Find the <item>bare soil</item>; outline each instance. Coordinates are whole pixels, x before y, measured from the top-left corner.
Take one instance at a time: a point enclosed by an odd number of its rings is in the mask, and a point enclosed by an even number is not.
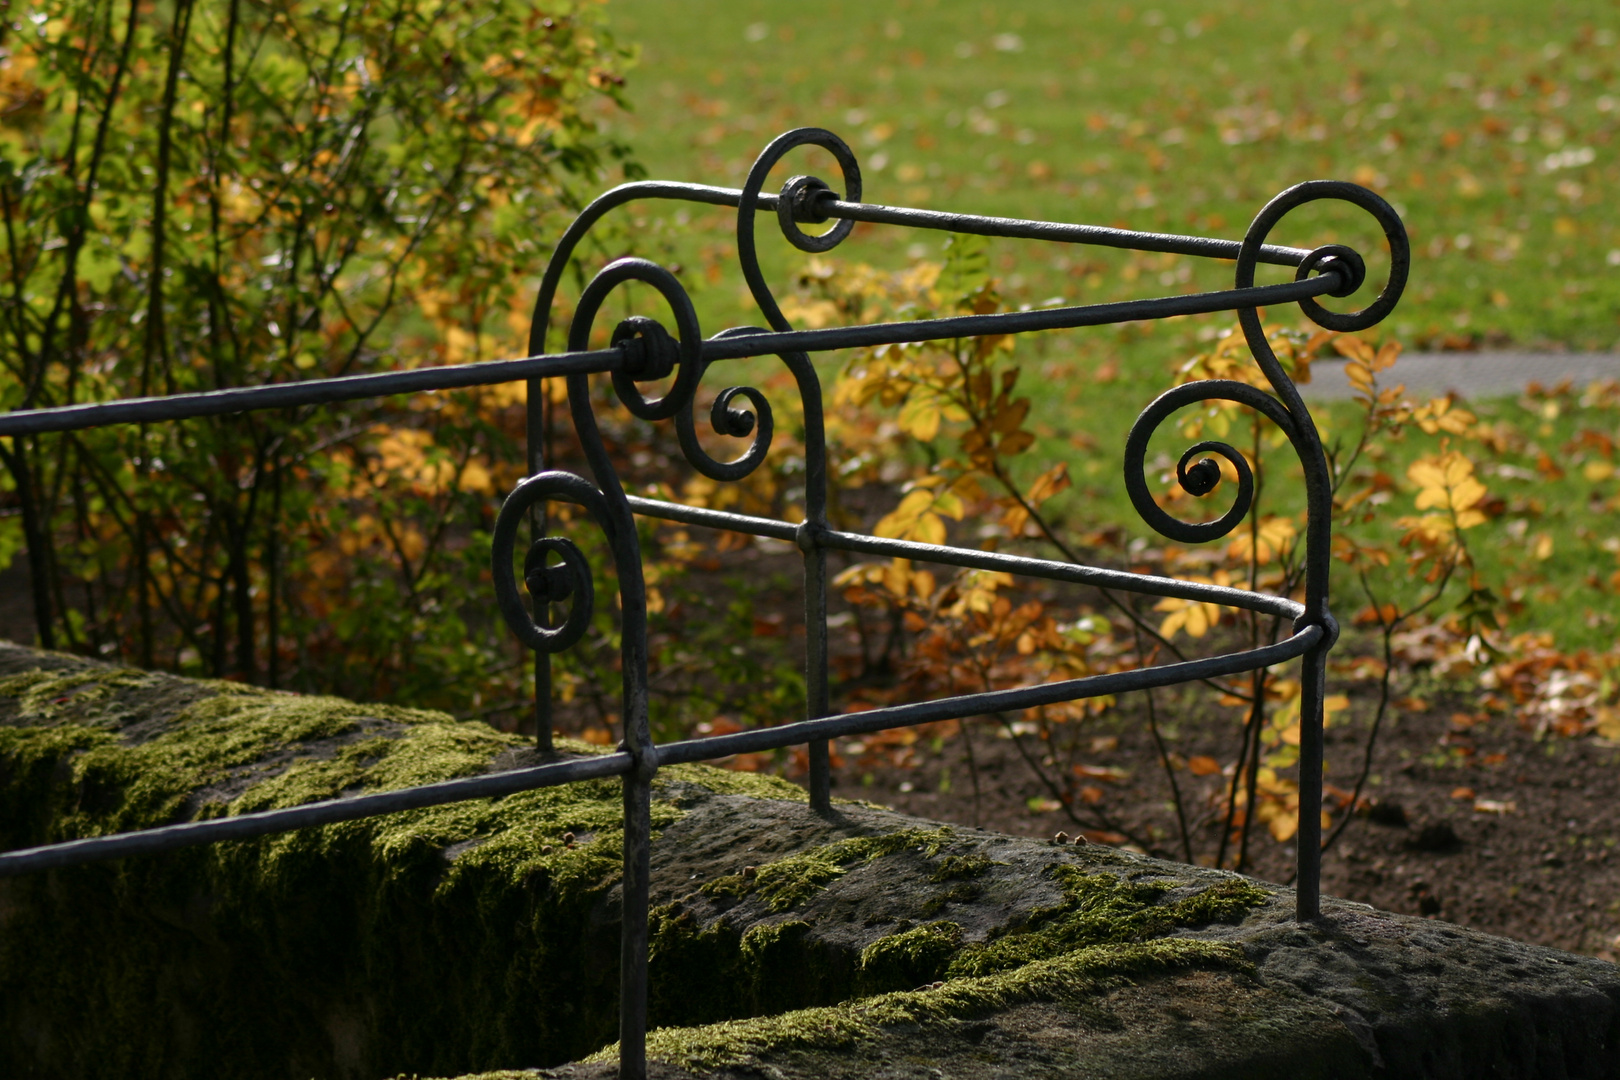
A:
[[[1323,893],[1389,910],[1443,920],[1494,934],[1615,961],[1620,947],[1620,746],[1596,738],[1536,740],[1505,716],[1460,731],[1451,718],[1472,704],[1459,695],[1433,694],[1426,710],[1394,713],[1379,736],[1365,793],[1374,805],[1358,813],[1323,858]],[[975,800],[960,735],[934,753],[920,754],[912,768],[841,769],[834,794],[878,801],[912,814],[1023,835],[1124,832],[1157,856],[1184,859],[1169,785],[1137,703],[1125,702],[1094,722],[1101,747],[1117,736],[1118,748],[1090,754],[1087,761],[1124,770],[1097,807],[1076,807],[1079,824],[1063,810],[1031,810],[1050,794],[1011,743],[986,722],[974,725],[980,796]],[[1196,861],[1209,863],[1221,834],[1213,809],[1225,776],[1197,778],[1178,770]],[[1226,761],[1235,749],[1235,723],[1212,732],[1210,723],[1178,725],[1160,702],[1161,724],[1176,737],[1169,748],[1179,755],[1212,754]],[[1367,727],[1353,722],[1328,730],[1329,782],[1349,789],[1359,770]],[[1291,880],[1295,852],[1292,844],[1279,843],[1256,825],[1245,871],[1273,883]],[[1370,703],[1359,700],[1355,713],[1370,715]]]

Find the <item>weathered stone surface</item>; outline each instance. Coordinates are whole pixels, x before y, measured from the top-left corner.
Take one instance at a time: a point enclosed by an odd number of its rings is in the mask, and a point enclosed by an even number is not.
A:
[[[972,978],[811,1014],[654,1036],[655,1076],[832,1078],[1149,1077],[1620,1077],[1620,970],[1610,963],[1331,900],[1322,919],[1305,927],[1292,921],[1292,893],[1267,886],[1268,897],[1236,925],[1220,923],[1174,930],[1175,940],[1231,944],[1240,952],[1234,964],[1210,958],[1115,975],[1078,964],[1054,985],[1036,988],[1023,1000],[1003,986],[974,994]],[[947,906],[945,914],[993,933],[1054,902],[1053,869],[1064,866],[1173,886],[1161,902],[1229,880],[1226,875],[1093,847],[1061,847],[958,829],[957,851],[977,850],[1008,864],[986,911]],[[830,925],[829,938],[848,933],[860,920],[838,920],[837,911],[926,904],[928,893],[906,863],[924,861],[916,852],[851,871],[800,917]],[[547,1077],[609,1077],[612,1067],[587,1063],[545,1072]],[[861,1029],[851,1037],[816,1039],[815,1028],[853,1020]],[[1071,959],[1119,948],[1103,944],[1066,955]],[[850,817],[877,823],[863,811]]]
[[[1096,846],[1061,846],[928,822],[853,803],[823,821],[790,784],[688,766],[662,772],[655,805],[653,1003],[656,1077],[1340,1077],[1620,1077],[1620,970],[1606,963],[1339,902],[1310,927],[1292,924],[1288,890]],[[550,1066],[549,1077],[610,1077],[610,1062],[559,1063],[611,1050],[617,953],[618,785],[595,783],[0,883],[0,1074],[11,1076],[372,1077]],[[444,716],[194,682],[0,646],[0,842],[9,847],[516,766],[532,758],[515,738]]]

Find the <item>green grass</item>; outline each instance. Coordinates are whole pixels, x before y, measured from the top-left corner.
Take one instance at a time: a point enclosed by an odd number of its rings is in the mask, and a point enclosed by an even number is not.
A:
[[[1444,1],[1309,6],[1271,2],[1229,8],[1168,0],[1153,7],[1051,0],[1010,5],[924,0],[868,5],[831,0],[804,9],[758,0],[612,0],[611,17],[620,34],[643,48],[628,89],[637,114],[617,123],[654,176],[737,185],[769,136],[813,123],[843,134],[862,156],[869,201],[1237,237],[1267,198],[1299,180],[1330,176],[1365,182],[1397,205],[1414,239],[1413,285],[1391,328],[1408,343],[1468,338],[1608,348],[1616,342],[1620,230],[1606,199],[1620,184],[1620,91],[1615,78],[1620,11],[1604,2]],[[1033,298],[1106,299],[1220,286],[1230,266],[1155,256],[1134,258],[1006,241],[1000,253],[1008,290]],[[736,294],[726,213],[693,213],[702,233],[676,246],[693,286],[721,285],[705,307],[729,318]],[[841,256],[887,264],[934,250],[934,237],[874,226],[844,244]],[[1281,240],[1312,245],[1333,236],[1372,252],[1379,238],[1354,214],[1286,223]],[[766,246],[779,272],[802,259],[775,238]],[[838,183],[828,157],[789,159]]]
[[[653,176],[737,185],[768,138],[797,125],[824,125],[845,136],[862,157],[867,201],[1235,237],[1273,194],[1305,178],[1349,178],[1380,191],[1402,214],[1414,243],[1411,286],[1385,327],[1411,349],[1509,344],[1611,349],[1620,337],[1620,223],[1606,199],[1620,184],[1619,8],[1594,2],[1384,2],[1302,8],[1273,2],[1231,8],[1166,0],[1149,8],[1042,0],[1014,5],[925,0],[866,6],[832,0],[804,9],[758,0],[611,0],[615,30],[643,50],[627,89],[636,113],[611,119]],[[1501,592],[1518,628],[1551,628],[1565,647],[1608,645],[1615,479],[1588,480],[1582,467],[1611,453],[1571,444],[1581,429],[1616,433],[1614,412],[1565,398],[1552,418],[1541,401],[1475,402],[1475,411],[1520,433],[1512,447],[1489,453],[1468,445],[1498,506],[1493,520],[1468,534],[1487,580]],[[1038,387],[1032,421],[1042,440],[1023,460],[1031,474],[1059,456],[1069,458],[1077,486],[1056,505],[1074,531],[1114,522],[1147,533],[1124,498],[1118,459],[1130,421],[1224,318],[1030,337],[1019,346],[1027,387]],[[1218,288],[1230,283],[1231,264],[1000,240],[992,261],[1011,302],[1091,302]],[[736,271],[732,213],[696,208],[678,216],[637,210],[640,251],[678,266],[709,333],[736,322],[758,323]],[[1300,245],[1347,242],[1369,255],[1370,285],[1339,308],[1361,307],[1383,280],[1382,237],[1356,211],[1308,210],[1289,216],[1272,239]],[[833,256],[890,267],[939,254],[940,236],[864,225]],[[806,261],[761,218],[762,258],[779,295]],[[841,186],[828,155],[799,151],[774,179],[809,170]],[[1327,436],[1353,437],[1353,408],[1342,404],[1317,410]],[[1382,448],[1394,476],[1433,442],[1416,437]],[[1334,587],[1346,618],[1362,603],[1349,579]],[[1273,512],[1298,502],[1286,479],[1269,489]],[[1413,506],[1406,495],[1387,505],[1386,536]],[[1557,479],[1536,468],[1543,450],[1567,471]],[[1554,538],[1551,556],[1537,559],[1533,543],[1544,532]],[[1118,369],[1111,382],[1092,377],[1103,366]],[[1157,441],[1173,453],[1173,425]]]

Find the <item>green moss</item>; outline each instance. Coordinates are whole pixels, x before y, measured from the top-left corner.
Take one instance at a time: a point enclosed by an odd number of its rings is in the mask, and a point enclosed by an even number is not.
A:
[[[610,894],[621,872],[622,806],[619,781],[601,780],[0,882],[0,1075],[35,1075],[47,1045],[60,1075],[157,1075],[229,1077],[390,1073],[402,1066],[455,1072],[516,1062],[555,1063],[584,1054],[612,1038],[617,986],[617,913]],[[134,673],[76,661],[80,670],[27,672],[0,680],[0,826],[7,848],[473,775],[524,740],[439,714]],[[665,828],[683,813],[668,800],[656,800],[654,827]],[[681,779],[725,785],[697,766]]]
[[[1163,936],[1177,929],[1221,921],[1236,922],[1270,895],[1248,881],[1232,877],[1171,904],[1158,903],[1170,886],[1161,882],[1128,882],[1108,874],[1088,874],[1078,867],[1062,864],[1052,870],[1064,887],[1064,904],[1035,914],[1024,929],[990,942],[967,946],[949,965],[951,976],[981,976],[1010,969],[1072,950],[1109,943],[1130,943]]]
[[[942,859],[934,871],[931,880],[936,883],[959,879],[971,879],[980,877],[993,865],[998,865],[984,855],[950,855]]]
[[[137,690],[162,685],[162,677],[135,669],[97,666],[73,666],[66,670],[48,671],[36,668],[0,678],[0,699],[10,699],[12,717],[43,723],[58,723],[70,718],[75,724],[92,725],[115,718],[107,716],[108,706],[121,690]]]
[[[795,1049],[841,1050],[876,1038],[885,1027],[932,1026],[993,1014],[1032,1001],[1075,1005],[1125,981],[1195,968],[1244,971],[1252,970],[1238,946],[1183,938],[1140,943],[1091,946],[990,976],[951,979],[937,988],[886,994],[840,1005],[798,1010],[774,1016],[732,1021],[699,1028],[661,1029],[648,1035],[649,1057],[687,1068],[716,1068],[739,1065],[769,1053]],[[597,1052],[588,1061],[614,1061],[616,1046]]]
[[[860,981],[863,992],[870,993],[912,988],[935,981],[943,975],[951,959],[961,947],[963,933],[960,925],[947,921],[939,921],[881,938],[866,947],[860,955]]]
[[[76,1047],[69,1072],[144,1075],[143,1061],[168,1060],[173,1075],[253,1076],[283,1071],[385,1073],[401,1064],[452,1071],[516,1061],[554,1063],[578,1057],[611,1039],[617,987],[617,913],[611,892],[621,875],[622,807],[619,781],[610,778],[0,883],[0,951],[0,997],[17,1004],[0,1021],[1,1074],[29,1071],[36,1037]],[[178,679],[63,658],[64,667],[0,677],[0,832],[8,848],[213,816],[230,815],[476,774],[526,740],[439,713],[284,694],[239,685]],[[757,928],[745,938],[725,927],[699,932],[672,916],[655,941],[655,1017],[683,1024],[839,999],[853,983],[853,958],[834,958],[795,922]],[[679,820],[679,785],[692,784],[720,794],[804,801],[803,790],[778,778],[685,764],[660,771],[653,809],[655,829]],[[739,990],[729,999],[682,982],[687,965],[658,961],[684,948],[699,973],[734,972]],[[166,1056],[178,1024],[192,1031],[201,1017],[200,1033],[185,1036],[189,1066]],[[853,846],[849,858],[912,842],[909,836]],[[558,749],[578,755],[602,749],[562,739]],[[333,1002],[355,1002],[353,1017],[331,1014]],[[232,994],[198,993],[204,987],[233,986]],[[450,970],[432,958],[455,956]]]
[[[745,932],[724,918],[705,925],[678,905],[667,905],[652,912],[650,962],[651,974],[650,1015],[654,1025],[703,1023],[778,1012],[848,998],[856,981],[856,959],[815,936],[809,923],[795,919],[751,925]]]
[[[677,765],[659,770],[659,780],[675,780],[695,783],[717,794],[802,802],[808,802],[808,793],[801,787],[782,778],[768,774],[741,772],[702,765]]]
[[[612,1038],[618,977],[616,903],[622,848],[620,783],[606,779],[0,882],[0,1075],[31,1073],[49,1043],[64,1075],[153,1075],[244,1077],[281,1073],[385,1075],[402,1067],[451,1073],[518,1062],[555,1063],[584,1055]],[[157,676],[72,661],[67,668],[0,678],[0,831],[8,847],[282,806],[475,774],[525,741],[443,715]],[[1134,962],[1159,971],[1182,945],[1139,939],[1242,912],[1265,894],[1236,882],[1166,905],[1159,888],[1057,867],[1066,899],[1014,936],[967,946],[950,922],[903,930],[854,953],[830,945],[799,918],[735,928],[723,918],[706,925],[674,905],[653,913],[653,1019],[659,1026],[740,1023],[745,1045],[863,1037],[910,1009],[987,1007],[988,995],[1032,992],[1023,976],[1063,953],[1088,954],[1087,972]],[[710,896],[758,896],[769,911],[788,912],[855,867],[916,847],[933,859],[954,835],[946,827],[846,838],[708,885]],[[691,765],[662,770],[653,808],[655,829],[677,822],[684,783],[729,795],[802,800],[804,792],[778,779]],[[975,891],[994,864],[977,854],[941,858],[932,878]],[[894,994],[833,1006],[850,995],[917,986],[954,975],[937,996]],[[568,752],[601,752],[565,741]]]
[[[930,858],[936,855],[940,846],[953,835],[950,826],[929,830],[917,828],[900,830],[893,833],[847,838],[758,867],[750,879],[741,875],[727,875],[706,883],[701,890],[708,896],[740,898],[756,891],[773,912],[785,911],[809,900],[829,882],[844,874],[848,866],[858,862],[870,861],[913,847],[921,847]]]

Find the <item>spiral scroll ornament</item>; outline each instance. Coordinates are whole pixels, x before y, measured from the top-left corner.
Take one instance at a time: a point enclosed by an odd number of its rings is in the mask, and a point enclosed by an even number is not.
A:
[[[529,509],[545,501],[562,500],[585,506],[605,529],[610,529],[606,504],[600,492],[581,476],[554,470],[524,479],[506,499],[497,518],[492,541],[492,573],[498,609],[511,630],[528,648],[545,653],[562,652],[578,642],[589,626],[594,610],[594,586],[590,565],[577,545],[564,537],[542,537],[533,541],[524,558],[523,577],[537,612],[553,603],[566,603],[567,614],[560,626],[550,627],[536,620],[523,604],[513,567],[517,534]],[[550,565],[549,556],[561,557],[561,564]]]
[[[1386,200],[1364,187],[1344,181],[1317,180],[1298,184],[1273,198],[1253,220],[1242,243],[1233,276],[1237,289],[1253,287],[1260,253],[1272,230],[1288,213],[1308,203],[1326,200],[1347,202],[1370,214],[1384,233],[1390,256],[1389,276],[1379,295],[1361,311],[1345,313],[1332,312],[1310,297],[1299,302],[1301,310],[1319,326],[1340,333],[1363,331],[1379,323],[1394,309],[1404,291],[1410,271],[1410,242],[1399,216]],[[1366,266],[1361,255],[1349,247],[1333,244],[1314,249],[1296,269],[1296,281],[1317,274],[1335,273],[1342,281],[1329,295],[1342,297],[1354,294],[1366,280]],[[1252,309],[1240,310],[1240,321],[1255,357],[1274,384],[1287,383],[1287,391],[1277,384],[1277,389],[1294,409],[1293,385],[1282,372],[1260,329],[1259,314]]]
[[[569,328],[569,349],[583,352],[588,346],[592,325],[608,294],[620,284],[636,280],[654,287],[670,306],[679,336],[672,337],[657,320],[637,316],[621,321],[610,340],[626,354],[626,364],[611,374],[615,391],[631,414],[649,422],[670,418],[691,398],[702,372],[701,347],[702,338],[698,318],[686,290],[670,271],[650,260],[634,258],[620,258],[602,269],[583,290]],[[675,371],[676,383],[664,397],[648,401],[636,382],[662,379]]]
[[[754,437],[748,448],[740,457],[728,462],[721,462],[710,456],[698,441],[694,416],[695,401],[689,399],[683,408],[675,414],[677,436],[684,456],[700,474],[717,481],[735,482],[751,474],[767,456],[774,434],[773,412],[768,401],[757,388],[731,385],[716,396],[710,410],[710,426],[716,434],[733,438]],[[716,336],[721,338],[742,336],[760,331],[749,327],[728,329]],[[737,398],[743,398],[753,411],[736,406]]]
[[[1217,400],[1235,402],[1255,409],[1279,425],[1292,439],[1298,433],[1291,414],[1277,399],[1250,385],[1232,380],[1206,380],[1177,386],[1153,401],[1132,424],[1125,450],[1125,483],[1131,502],[1144,521],[1165,537],[1184,543],[1205,543],[1225,537],[1244,519],[1253,503],[1254,481],[1247,459],[1235,448],[1220,441],[1202,441],[1183,452],[1176,465],[1177,480],[1186,492],[1200,498],[1213,492],[1221,481],[1221,466],[1209,454],[1216,454],[1231,464],[1238,476],[1238,491],[1230,508],[1216,519],[1198,523],[1182,521],[1165,511],[1152,497],[1146,479],[1146,453],[1150,439],[1159,426],[1174,413],[1190,405]]]
[[[760,195],[771,170],[789,152],[803,146],[816,146],[833,155],[841,170],[845,191],[842,201],[859,202],[862,197],[862,179],[857,159],[848,144],[833,132],[821,128],[807,127],[790,131],[774,139],[759,155],[745,180],[738,206],[737,233],[738,260],[753,298],[773,330],[784,331],[792,329],[773,296],[759,264],[755,233],[755,218]],[[843,218],[825,233],[815,237],[804,232],[799,224],[824,222],[827,217],[821,206],[840,197],[825,181],[811,176],[794,176],[785,183],[777,203],[777,219],[785,239],[800,250],[817,254],[830,251],[850,235],[854,222]]]

